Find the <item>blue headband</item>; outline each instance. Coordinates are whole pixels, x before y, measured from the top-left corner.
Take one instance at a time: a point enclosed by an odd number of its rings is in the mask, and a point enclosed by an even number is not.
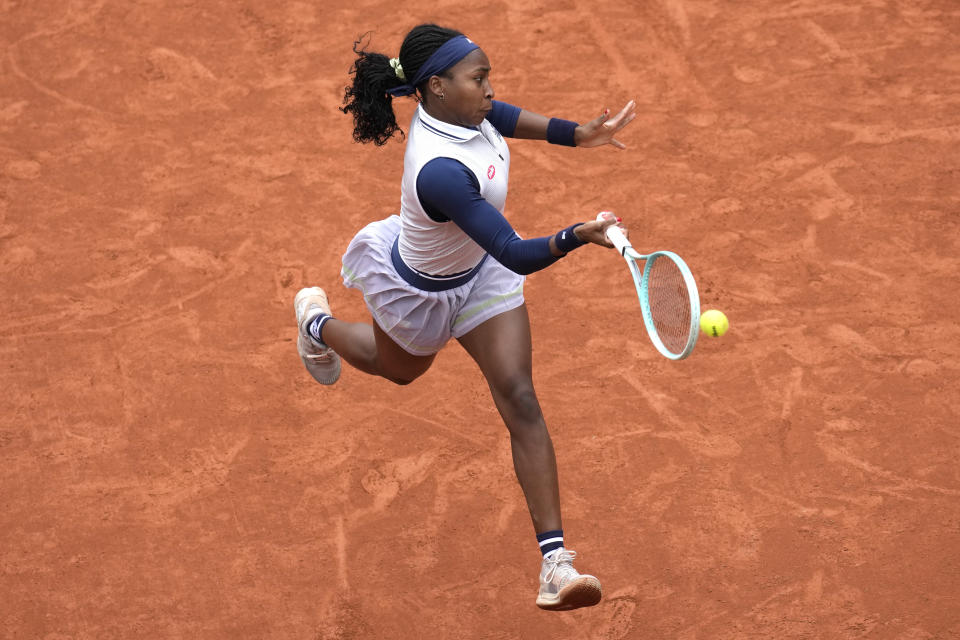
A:
[[[466,37],[461,35],[448,40],[435,51],[421,67],[415,77],[406,84],[387,90],[387,93],[393,96],[404,96],[414,94],[417,86],[425,80],[446,70],[453,66],[471,52],[480,47]]]

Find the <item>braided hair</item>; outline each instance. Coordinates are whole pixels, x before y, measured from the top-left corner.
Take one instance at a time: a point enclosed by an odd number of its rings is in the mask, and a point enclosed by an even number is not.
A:
[[[354,43],[353,50],[358,56],[350,71],[354,78],[351,86],[345,88],[344,105],[340,110],[353,116],[354,122],[353,139],[360,143],[372,142],[381,147],[398,131],[403,135],[397,124],[392,105],[393,96],[387,94],[387,90],[404,84],[391,66],[389,57],[379,53],[369,52],[362,48],[365,35]],[[432,24],[422,24],[413,28],[406,36],[400,49],[399,58],[405,77],[411,79],[415,77],[420,68],[439,47],[449,40],[462,34],[457,31]],[[426,81],[417,89],[422,97]]]

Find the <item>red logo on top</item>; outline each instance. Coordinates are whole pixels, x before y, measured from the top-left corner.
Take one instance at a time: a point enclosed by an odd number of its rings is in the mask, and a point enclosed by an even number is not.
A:
[[[488,168],[487,173],[488,179],[492,180],[495,176],[496,172],[495,166],[491,164]]]

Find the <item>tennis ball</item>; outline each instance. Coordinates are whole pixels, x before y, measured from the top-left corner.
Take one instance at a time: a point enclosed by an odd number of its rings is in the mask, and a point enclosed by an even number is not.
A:
[[[724,335],[729,327],[729,322],[725,314],[718,310],[707,310],[701,315],[700,322],[700,326],[703,332],[712,337],[719,337]]]

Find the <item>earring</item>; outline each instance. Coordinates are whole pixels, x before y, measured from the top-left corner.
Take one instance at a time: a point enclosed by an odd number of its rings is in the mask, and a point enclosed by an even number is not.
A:
[[[441,101],[445,100],[445,96],[442,92],[439,97],[439,98]]]

